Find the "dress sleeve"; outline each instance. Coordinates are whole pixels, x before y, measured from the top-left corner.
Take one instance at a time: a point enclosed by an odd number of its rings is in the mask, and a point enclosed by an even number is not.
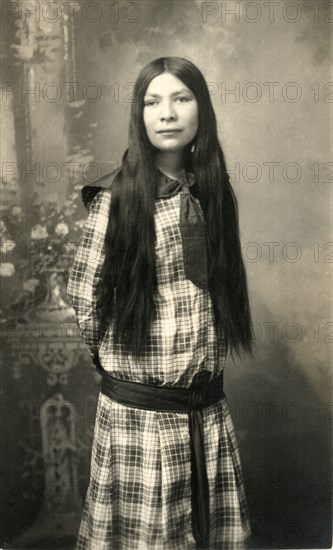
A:
[[[103,189],[97,193],[90,205],[89,212],[83,228],[83,233],[74,260],[69,276],[67,287],[67,293],[72,303],[76,315],[76,319],[82,338],[86,345],[91,356],[95,360],[98,355],[99,343],[99,330],[100,326],[99,317],[99,312],[96,306],[96,291],[100,276],[102,266],[104,261],[105,251],[104,240],[108,222],[111,196],[111,191],[107,189]]]

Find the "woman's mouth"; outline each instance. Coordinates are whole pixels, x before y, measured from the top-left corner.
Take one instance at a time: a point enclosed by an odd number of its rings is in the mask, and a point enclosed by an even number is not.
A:
[[[179,129],[166,129],[168,130],[164,130],[158,131],[158,133],[165,134],[172,134],[182,131]]]

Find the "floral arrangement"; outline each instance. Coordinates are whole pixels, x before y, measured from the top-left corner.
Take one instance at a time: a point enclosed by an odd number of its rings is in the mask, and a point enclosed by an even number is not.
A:
[[[61,206],[53,199],[41,201],[37,193],[33,201],[33,210],[28,212],[21,206],[13,205],[5,210],[0,221],[1,251],[0,274],[2,278],[2,285],[6,285],[6,279],[11,281],[5,296],[11,301],[6,304],[2,317],[2,322],[13,320],[20,322],[27,322],[31,311],[42,304],[54,315],[55,310],[62,310],[69,315],[70,304],[66,292],[66,286],[69,270],[72,264],[80,239],[85,219],[81,201],[80,191],[83,183],[76,183]]]

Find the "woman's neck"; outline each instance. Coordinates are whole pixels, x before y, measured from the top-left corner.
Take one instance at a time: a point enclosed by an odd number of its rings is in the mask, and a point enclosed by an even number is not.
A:
[[[155,162],[158,169],[169,177],[177,179],[180,173],[184,168],[183,150],[178,151],[162,152],[159,151],[156,155]]]

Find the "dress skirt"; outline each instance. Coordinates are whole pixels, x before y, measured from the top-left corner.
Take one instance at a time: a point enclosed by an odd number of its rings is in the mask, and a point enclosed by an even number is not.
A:
[[[188,414],[150,411],[128,407],[113,401],[100,392],[98,402],[92,450],[90,480],[83,511],[76,550],[194,550],[196,546],[192,531],[191,516],[191,480],[189,427]],[[244,543],[251,533],[236,436],[226,397],[203,410],[204,439],[210,500],[210,549],[244,549]]]

